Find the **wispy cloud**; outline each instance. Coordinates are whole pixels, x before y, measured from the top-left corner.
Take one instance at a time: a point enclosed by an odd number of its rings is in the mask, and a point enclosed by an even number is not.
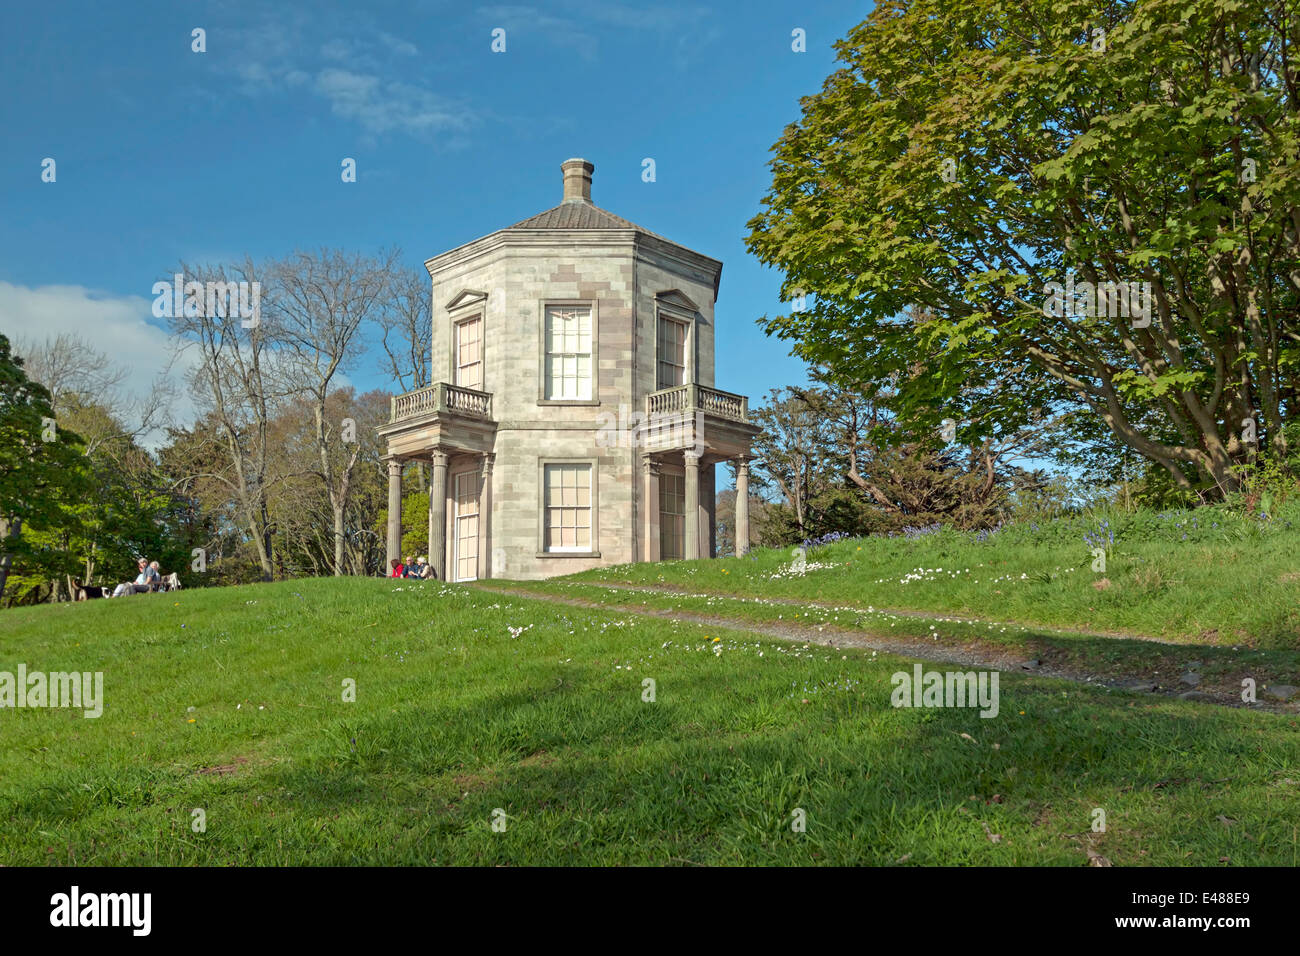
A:
[[[420,135],[449,131],[463,131],[475,124],[475,115],[449,99],[416,86],[401,82],[384,80],[372,74],[361,74],[337,68],[329,68],[317,73],[313,89],[329,101],[333,112],[338,116],[356,121],[368,132],[377,135],[397,131]]]
[[[621,3],[614,0],[567,0],[543,8],[525,4],[499,4],[480,8],[480,14],[495,26],[502,26],[507,30],[542,35],[549,44],[571,48],[588,61],[596,59],[600,50],[596,28],[604,27],[657,36],[663,40],[670,40],[679,66],[683,66],[706,45],[721,37],[721,29],[713,21],[713,10],[703,6],[668,7]]]
[[[494,5],[480,9],[480,13],[491,25],[493,29],[500,27],[506,31],[508,45],[512,34],[539,35],[552,45],[573,50],[585,59],[590,60],[595,58],[598,44],[595,36],[573,18],[555,15],[529,5]]]
[[[262,12],[259,22],[231,31],[229,42],[235,53],[225,61],[237,80],[236,89],[245,96],[260,97],[294,93],[321,97],[336,117],[357,123],[370,138],[399,133],[422,138],[461,133],[479,124],[484,116],[465,99],[436,91],[423,84],[418,72],[397,64],[420,54],[416,44],[350,15],[347,21],[333,24],[286,11]]]

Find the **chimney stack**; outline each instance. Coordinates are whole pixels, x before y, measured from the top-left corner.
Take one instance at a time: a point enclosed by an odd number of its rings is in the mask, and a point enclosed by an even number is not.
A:
[[[586,160],[579,158],[573,158],[564,162],[561,167],[563,175],[563,202],[582,202],[591,203],[591,182],[594,165]]]

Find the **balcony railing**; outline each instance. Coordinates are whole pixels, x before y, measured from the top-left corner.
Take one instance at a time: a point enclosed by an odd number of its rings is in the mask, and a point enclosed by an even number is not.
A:
[[[453,385],[444,382],[392,397],[390,423],[431,413],[452,414],[491,419],[491,393]]]
[[[656,391],[646,396],[646,412],[650,417],[698,410],[721,417],[748,423],[748,397],[692,383]]]

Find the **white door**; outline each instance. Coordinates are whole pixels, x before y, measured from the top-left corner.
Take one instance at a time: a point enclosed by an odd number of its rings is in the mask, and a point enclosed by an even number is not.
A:
[[[479,502],[478,497],[478,471],[457,474],[455,481],[455,504],[453,572],[453,581],[471,581],[477,579]]]

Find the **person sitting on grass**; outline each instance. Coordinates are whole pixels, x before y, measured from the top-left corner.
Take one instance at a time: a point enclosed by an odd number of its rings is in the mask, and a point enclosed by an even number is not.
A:
[[[130,594],[149,592],[154,584],[160,580],[160,575],[155,566],[151,567],[148,561],[142,557],[137,562],[139,573],[133,582],[125,582],[117,586],[113,593],[112,597],[116,598]]]
[[[399,578],[404,576],[404,567],[401,560],[397,558],[393,558],[390,563],[390,578]]]
[[[412,571],[411,576],[424,580],[434,579],[435,575],[433,570],[430,564],[428,564],[425,556],[418,556],[416,565]]]

